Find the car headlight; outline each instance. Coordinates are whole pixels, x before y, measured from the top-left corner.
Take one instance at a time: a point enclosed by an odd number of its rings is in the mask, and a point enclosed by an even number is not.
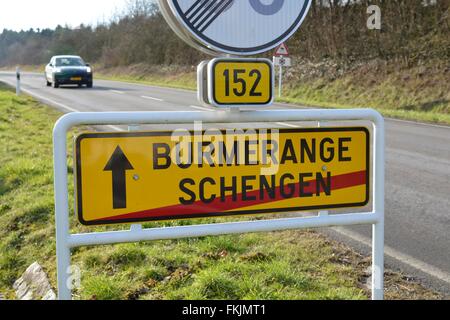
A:
[[[89,67],[86,69],[87,73],[92,73],[92,69]]]

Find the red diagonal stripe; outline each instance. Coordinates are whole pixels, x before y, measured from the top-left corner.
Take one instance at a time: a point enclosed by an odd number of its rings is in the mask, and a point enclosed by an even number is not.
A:
[[[233,201],[233,196],[227,196],[224,202],[221,201],[220,197],[215,199],[212,203],[206,204],[200,201],[198,201],[191,205],[177,205],[159,208],[133,213],[101,219],[96,221],[115,221],[135,219],[154,218],[161,218],[173,216],[184,216],[225,212],[237,209],[285,200],[289,200],[282,196],[280,186],[275,191],[275,199],[270,198],[263,200],[259,199],[260,190],[253,191],[247,193],[248,198],[256,196],[257,200],[251,201],[241,201],[243,200]],[[332,177],[331,184],[331,190],[334,191],[347,188],[363,185],[367,183],[366,177],[367,171],[361,171]],[[308,181],[309,187],[305,188],[305,192],[316,194],[317,180]],[[299,183],[295,185],[297,191],[300,185]],[[237,197],[242,200],[242,193]]]

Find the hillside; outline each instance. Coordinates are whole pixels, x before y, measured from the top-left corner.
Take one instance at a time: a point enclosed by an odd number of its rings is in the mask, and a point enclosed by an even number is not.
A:
[[[369,1],[324,0],[326,1],[314,1],[310,11],[301,28],[288,42],[292,54],[300,59],[319,63],[330,60],[347,65],[359,64],[377,59],[405,66],[419,66],[425,62],[446,61],[450,60],[450,16],[449,12],[450,0],[397,0],[385,1],[379,0]],[[131,0],[124,12],[114,17],[107,23],[94,26],[81,25],[75,28],[60,26],[54,29],[16,31],[4,30],[0,33],[0,66],[25,65],[37,65],[47,63],[52,55],[61,54],[78,54],[84,57],[87,62],[98,63],[108,67],[128,66],[140,63],[151,65],[181,65],[190,66],[197,65],[205,56],[179,39],[169,27],[152,0]],[[378,5],[381,13],[381,29],[369,29],[368,24],[372,15],[367,13],[369,5]]]

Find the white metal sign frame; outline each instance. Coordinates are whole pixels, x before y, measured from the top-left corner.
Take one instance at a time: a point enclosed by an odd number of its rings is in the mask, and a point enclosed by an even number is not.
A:
[[[124,243],[176,239],[234,234],[277,231],[310,228],[371,224],[373,229],[372,299],[381,301],[384,297],[384,215],[385,205],[384,201],[385,191],[385,133],[384,118],[377,112],[370,109],[338,110],[306,110],[272,110],[232,112],[228,111],[206,112],[131,112],[93,113],[72,113],[65,115],[56,123],[53,134],[54,146],[54,174],[57,266],[58,299],[69,300],[73,297],[69,285],[71,265],[71,249],[78,247]],[[81,234],[71,234],[69,220],[69,200],[67,162],[67,134],[72,127],[83,125],[185,124],[200,121],[207,123],[245,123],[295,121],[345,121],[348,120],[368,120],[374,124],[374,166],[372,184],[373,210],[369,212],[333,215],[320,215],[309,218],[293,218],[259,221],[240,222],[164,228],[144,229],[139,226],[134,226],[128,231],[121,231]]]

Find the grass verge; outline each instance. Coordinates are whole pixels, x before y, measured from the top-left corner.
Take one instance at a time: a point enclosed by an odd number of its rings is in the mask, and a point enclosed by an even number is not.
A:
[[[450,66],[448,62],[436,61],[416,66],[407,67],[390,62],[375,60],[350,66],[344,66],[329,62],[314,64],[305,62],[291,70],[287,77],[287,82],[283,101],[330,108],[345,108],[368,107],[376,109],[388,117],[436,123],[450,124],[450,84],[448,80],[450,75]]]
[[[360,256],[346,246],[330,241],[322,235],[311,231],[290,231],[273,233],[199,238],[195,239],[152,242],[78,249],[73,251],[73,263],[82,270],[82,286],[74,292],[77,299],[368,299],[369,292],[365,285],[367,281],[370,258]],[[15,297],[11,285],[35,260],[41,264],[49,275],[51,282],[55,288],[56,271],[52,160],[52,127],[60,113],[27,97],[16,97],[12,91],[0,84],[0,290],[0,294],[11,299]],[[437,294],[424,288],[415,280],[396,273],[387,272],[387,297],[393,299],[429,299],[442,298]],[[73,217],[71,223],[73,232],[99,231],[104,229],[81,227]],[[200,221],[180,221],[172,223],[149,223],[144,227],[182,225]],[[72,159],[69,151],[68,158],[69,182],[72,178]],[[73,185],[69,185],[71,201],[73,203]],[[71,145],[73,132],[67,139]]]

